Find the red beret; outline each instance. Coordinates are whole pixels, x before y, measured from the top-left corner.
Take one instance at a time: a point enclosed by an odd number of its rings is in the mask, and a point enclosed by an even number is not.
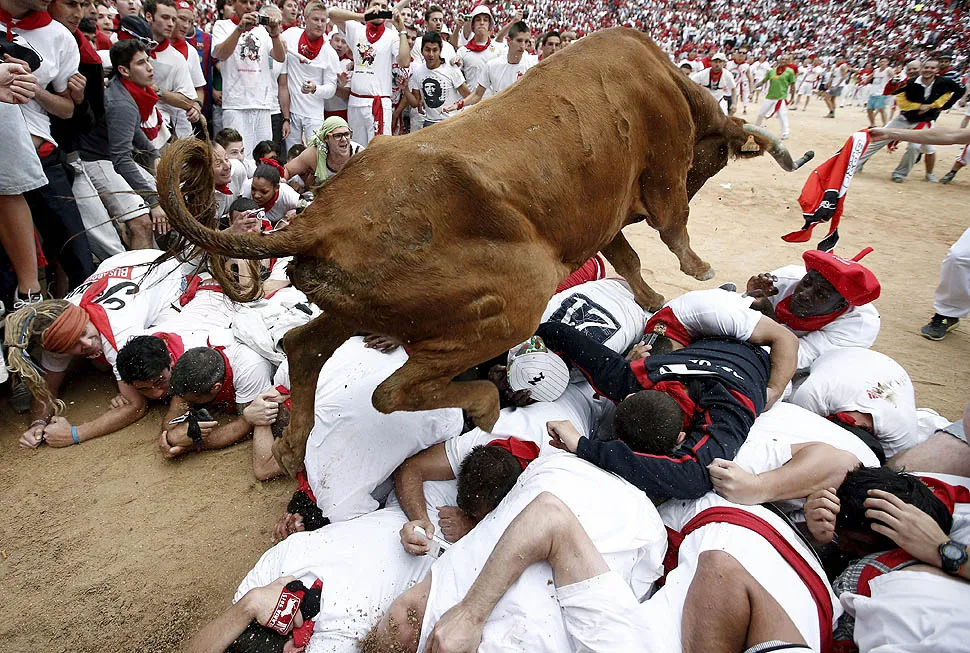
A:
[[[802,254],[807,270],[816,270],[835,287],[838,292],[853,306],[860,306],[870,303],[879,297],[881,290],[880,285],[874,273],[862,265],[858,261],[874,250],[868,247],[851,259],[846,259],[829,252],[825,252],[818,250],[810,250]]]

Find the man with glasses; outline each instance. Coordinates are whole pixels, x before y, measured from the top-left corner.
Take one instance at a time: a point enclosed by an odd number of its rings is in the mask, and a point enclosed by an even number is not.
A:
[[[315,178],[317,184],[322,184],[342,169],[352,157],[362,150],[363,146],[352,140],[353,133],[346,121],[338,116],[331,116],[325,120],[322,126],[310,141],[307,148],[297,157],[289,161],[285,167],[288,178],[312,174]]]

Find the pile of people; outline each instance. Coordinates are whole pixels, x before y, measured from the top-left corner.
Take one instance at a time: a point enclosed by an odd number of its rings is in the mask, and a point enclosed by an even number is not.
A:
[[[912,380],[894,359],[870,349],[880,330],[878,279],[858,259],[810,249],[799,263],[752,275],[741,292],[731,286],[683,294],[653,314],[644,312],[624,278],[610,277],[598,255],[562,281],[529,341],[460,375],[496,385],[504,407],[491,433],[472,427],[459,408],[381,414],[370,403],[375,388],[409,360],[405,346],[380,333],[347,339],[320,371],[299,486],[274,528],[278,541],[242,580],[231,608],[197,634],[189,650],[472,650],[717,651],[830,650],[835,646],[956,649],[964,645],[960,607],[969,596],[966,542],[970,542],[970,455],[964,427],[917,406]],[[297,219],[316,193],[375,137],[425,129],[502,90],[585,32],[626,21],[645,29],[664,16],[658,39],[674,58],[681,46],[710,39],[731,52],[693,53],[683,65],[731,111],[765,86],[765,116],[838,72],[792,57],[809,31],[821,37],[870,25],[878,18],[866,2],[835,15],[810,2],[772,13],[773,3],[709,3],[703,13],[683,3],[539,3],[524,11],[478,3],[449,31],[446,8],[370,0],[364,8],[242,0],[213,8],[181,0],[120,0],[112,6],[69,0],[2,0],[5,60],[0,66],[0,112],[8,132],[0,147],[15,165],[0,171],[1,241],[15,273],[4,334],[8,364],[31,397],[31,422],[19,441],[23,448],[78,446],[145,419],[149,402],[167,402],[156,443],[168,459],[252,441],[252,473],[262,481],[285,473],[271,451],[289,422],[289,368],[282,336],[320,314],[287,277],[287,258],[247,262],[176,249],[153,177],[162,150],[211,134],[212,188],[193,186],[188,199],[237,234],[273,231]],[[79,424],[59,396],[70,367],[79,358],[113,372],[119,392],[103,415]],[[895,94],[903,127],[914,127],[913,113],[946,110],[964,90],[925,57]],[[914,20],[880,23],[886,46],[915,27],[941,31],[933,46],[962,45],[963,31],[948,28],[962,7],[930,8]],[[940,339],[970,312],[970,285],[958,255],[950,265],[946,301],[937,296]],[[748,60],[758,43],[787,50],[773,67]],[[871,140],[933,140],[887,128]],[[217,277],[234,282],[232,301]]]

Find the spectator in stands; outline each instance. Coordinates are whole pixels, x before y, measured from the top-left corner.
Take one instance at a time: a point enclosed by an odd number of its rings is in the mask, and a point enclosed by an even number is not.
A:
[[[539,56],[540,61],[553,55],[560,49],[561,43],[561,36],[559,32],[555,30],[551,30],[541,35],[539,42],[540,51]]]

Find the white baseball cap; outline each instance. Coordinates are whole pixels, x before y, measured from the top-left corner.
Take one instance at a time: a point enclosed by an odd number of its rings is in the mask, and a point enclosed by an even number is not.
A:
[[[725,53],[721,52],[717,53],[711,57],[711,61],[719,60],[724,61],[726,62],[727,60]]]
[[[541,338],[534,336],[526,342],[510,351],[508,356],[507,377],[512,391],[529,390],[534,400],[548,402],[555,401],[564,393],[569,383],[570,377],[567,365],[556,353],[549,352]]]
[[[490,9],[488,5],[480,4],[475,6],[470,13],[472,19],[478,15],[484,14],[492,18],[492,14]]]

